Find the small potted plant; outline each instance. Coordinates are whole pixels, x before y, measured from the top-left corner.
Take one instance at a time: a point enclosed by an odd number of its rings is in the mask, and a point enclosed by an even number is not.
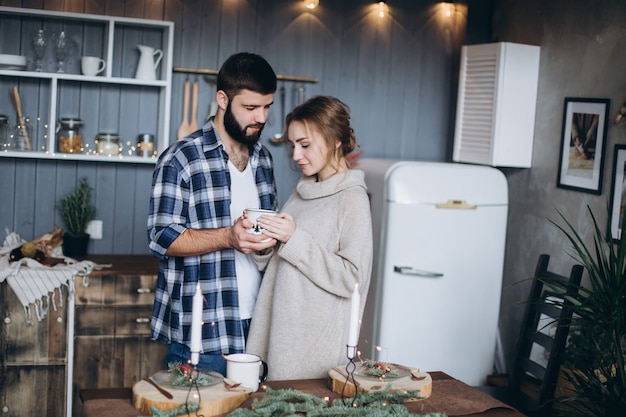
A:
[[[66,226],[66,230],[63,236],[63,252],[65,256],[81,258],[85,256],[87,251],[87,246],[90,236],[86,232],[88,222],[93,219],[95,212],[95,208],[90,201],[91,193],[93,189],[88,183],[86,178],[82,178],[74,191],[63,196],[57,206],[60,214]]]

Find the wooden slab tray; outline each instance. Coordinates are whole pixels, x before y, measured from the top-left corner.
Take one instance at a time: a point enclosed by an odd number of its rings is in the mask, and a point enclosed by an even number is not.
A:
[[[165,388],[173,395],[173,399],[168,399],[149,383],[143,380],[136,383],[133,387],[133,405],[145,415],[153,415],[149,407],[156,407],[162,411],[170,410],[186,403],[189,394],[189,402],[198,402],[198,393],[194,388],[190,394],[188,389],[173,389]],[[241,386],[234,388],[226,389],[224,382],[218,384],[199,389],[201,410],[198,412],[206,417],[210,417],[228,413],[240,406],[252,393],[251,389]],[[195,417],[196,412],[184,415],[190,417]]]
[[[382,389],[391,384],[391,392],[401,390],[405,391],[414,390],[419,390],[422,399],[428,398],[432,393],[432,378],[428,373],[420,372],[419,369],[411,369],[410,375],[399,378],[389,379],[382,381],[372,378],[367,378],[358,376],[354,376],[359,392],[368,392]],[[336,367],[329,370],[329,375],[332,392],[350,397],[355,394],[355,387],[351,378],[347,378],[347,373],[344,367]]]

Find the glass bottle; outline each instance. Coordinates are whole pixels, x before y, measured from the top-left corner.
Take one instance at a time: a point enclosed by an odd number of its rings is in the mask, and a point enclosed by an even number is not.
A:
[[[82,135],[80,130],[83,126],[83,120],[76,118],[61,118],[57,125],[57,147],[59,152],[64,153],[76,153],[74,154],[82,153],[83,147]]]
[[[39,29],[35,34],[33,38],[33,47],[35,58],[35,72],[43,72],[43,59],[45,52],[46,42],[45,35],[43,29]]]
[[[13,133],[13,149],[19,151],[31,151],[31,146],[32,128],[30,124],[30,118],[26,117],[23,117],[22,120],[18,120]]]
[[[55,51],[57,63],[57,73],[65,73],[65,61],[68,51],[69,46],[67,42],[65,31],[61,31],[55,38]]]

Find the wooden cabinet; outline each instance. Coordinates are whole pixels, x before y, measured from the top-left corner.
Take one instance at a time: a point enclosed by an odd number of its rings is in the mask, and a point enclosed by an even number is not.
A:
[[[9,116],[12,128],[16,123],[14,106],[8,93],[13,86],[19,87],[23,117],[29,117],[31,128],[31,151],[17,151],[10,144],[0,144],[0,157],[153,163],[157,154],[169,144],[171,88],[174,23],[163,21],[6,7],[0,7],[0,91],[7,92],[0,97],[0,109]],[[57,124],[62,119],[80,119],[84,124],[77,133],[81,135],[82,148],[62,153],[57,144]],[[140,55],[139,45],[162,51],[162,58],[156,67],[156,79],[136,79]],[[99,150],[95,140],[98,133],[117,133],[121,139],[121,154],[114,156],[104,155]],[[81,75],[81,56],[95,56],[104,60],[106,64],[103,74],[94,76]],[[55,41],[63,32],[67,41],[67,53],[64,72],[58,72]],[[154,135],[153,157],[138,156],[137,148],[139,134]],[[35,52],[33,47],[34,37],[42,29],[45,42],[42,69],[37,72]],[[25,58],[25,65],[12,65],[7,60]]]
[[[3,322],[0,331],[0,415],[4,417],[39,417],[43,415],[53,417],[61,417],[65,415],[65,392],[67,364],[66,324],[67,320],[67,288],[62,286],[63,306],[58,306],[56,311],[50,304],[48,314],[40,323],[34,318],[34,325],[27,325],[24,307],[5,281],[0,286],[0,309]],[[59,304],[58,291],[54,301]]]
[[[76,285],[74,352],[74,415],[78,415],[80,404],[77,390],[89,388],[129,387],[138,381],[164,368],[164,360],[167,349],[166,345],[150,340],[150,324],[157,277],[158,261],[152,256],[110,257],[102,257],[97,256],[89,258],[100,264],[113,264],[112,268],[95,271],[88,277],[88,286]]]
[[[47,316],[31,325],[27,324],[24,307],[6,282],[0,284],[0,310],[3,323],[0,330],[0,417],[49,417],[78,416],[80,407],[78,390],[86,388],[130,387],[136,382],[164,368],[167,345],[150,340],[150,323],[159,262],[152,256],[95,255],[87,258],[93,262],[111,267],[93,271],[89,277],[76,276],[75,281],[75,297],[71,297],[66,286],[61,287],[62,298],[56,288],[54,300],[58,308],[54,310],[51,298]]]

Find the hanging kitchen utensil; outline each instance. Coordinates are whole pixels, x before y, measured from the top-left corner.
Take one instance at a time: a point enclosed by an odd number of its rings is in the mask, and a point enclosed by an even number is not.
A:
[[[305,87],[304,85],[300,85],[298,88],[298,105],[303,104],[305,100],[306,92]]]
[[[12,86],[11,91],[11,95],[17,114],[19,125],[24,126],[25,124],[25,120],[22,112],[21,101],[17,86]],[[24,133],[25,145],[26,150],[31,150],[31,144],[27,129],[24,129]]]
[[[295,107],[304,103],[305,99],[305,89],[304,85],[294,85],[292,91],[292,95],[293,103],[295,103],[294,107]]]
[[[205,120],[205,123],[213,116],[216,114],[218,106],[216,99],[216,92],[218,91],[213,92],[213,86],[216,86],[216,76],[212,75],[204,75],[204,79],[211,85],[211,90],[210,94],[212,94],[212,98],[210,102],[208,115]]]
[[[183,95],[183,119],[178,129],[177,138],[180,139],[184,137],[190,133],[190,127],[188,119],[189,90],[190,88],[189,81],[187,78],[185,81]]]
[[[285,103],[286,99],[285,87],[281,86],[279,94],[280,96],[280,105],[281,111],[280,118],[281,132],[274,134],[272,138],[270,138],[270,142],[278,144],[282,142],[284,130],[284,120],[286,116],[285,111],[285,107],[286,107]]]
[[[191,120],[189,125],[190,133],[195,131],[199,129],[198,127],[197,120],[198,94],[198,90],[199,88],[197,78],[194,82],[192,90],[192,101]]]

